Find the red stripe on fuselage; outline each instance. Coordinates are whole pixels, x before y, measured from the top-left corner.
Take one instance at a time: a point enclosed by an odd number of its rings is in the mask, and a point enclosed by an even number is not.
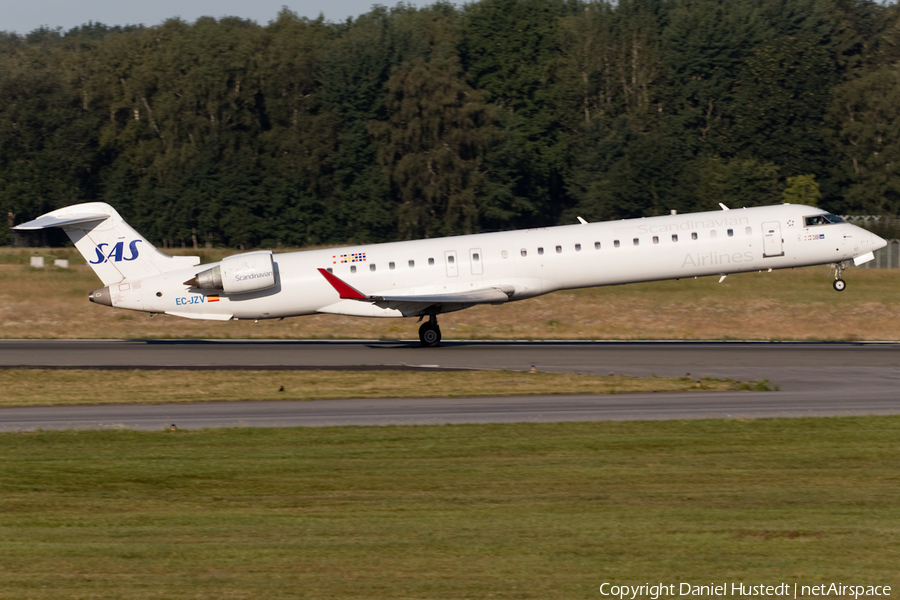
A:
[[[366,296],[333,274],[322,268],[317,269],[334,288],[339,294],[341,299],[365,300]]]

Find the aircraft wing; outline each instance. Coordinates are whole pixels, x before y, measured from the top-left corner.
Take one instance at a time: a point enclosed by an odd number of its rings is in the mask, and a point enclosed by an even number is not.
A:
[[[343,300],[354,300],[374,303],[380,306],[394,308],[405,306],[417,305],[421,307],[437,304],[463,304],[467,305],[482,304],[496,304],[508,301],[514,290],[511,286],[494,286],[467,291],[442,294],[412,295],[368,295],[364,294],[325,269],[317,269],[335,289]]]

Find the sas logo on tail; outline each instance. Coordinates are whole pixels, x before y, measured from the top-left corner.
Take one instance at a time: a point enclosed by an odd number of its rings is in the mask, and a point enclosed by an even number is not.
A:
[[[99,264],[111,261],[115,262],[126,261],[132,261],[138,258],[139,252],[136,245],[143,240],[132,240],[128,246],[130,253],[130,257],[123,257],[124,253],[124,242],[117,242],[107,254],[105,248],[110,245],[106,243],[98,244],[95,249],[96,255],[96,260],[90,262],[90,264]]]

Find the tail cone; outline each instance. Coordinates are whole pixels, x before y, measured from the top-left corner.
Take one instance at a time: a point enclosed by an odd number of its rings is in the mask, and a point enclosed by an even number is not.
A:
[[[107,306],[112,306],[110,291],[108,286],[95,290],[89,294],[89,299],[91,302]]]

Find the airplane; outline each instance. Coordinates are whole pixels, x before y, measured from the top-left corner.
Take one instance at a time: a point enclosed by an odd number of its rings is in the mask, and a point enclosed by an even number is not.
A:
[[[728,274],[831,264],[834,271],[834,290],[843,291],[847,287],[841,275],[851,259],[857,266],[874,259],[873,252],[887,245],[885,240],[828,212],[811,206],[787,204],[729,210],[723,203],[720,210],[591,223],[579,217],[580,224],[275,254],[270,251],[254,251],[228,256],[219,262],[201,265],[199,257],[170,256],[158,250],[125,222],[115,209],[106,203],[90,202],[57,209],[13,229],[23,231],[62,227],[105,286],[90,293],[89,301],[106,306],[195,319],[219,320],[276,319],[319,313],[371,317],[429,317],[419,328],[420,343],[426,347],[438,346],[442,338],[436,316],[482,304],[501,304],[568,289],[717,275],[723,280]]]

